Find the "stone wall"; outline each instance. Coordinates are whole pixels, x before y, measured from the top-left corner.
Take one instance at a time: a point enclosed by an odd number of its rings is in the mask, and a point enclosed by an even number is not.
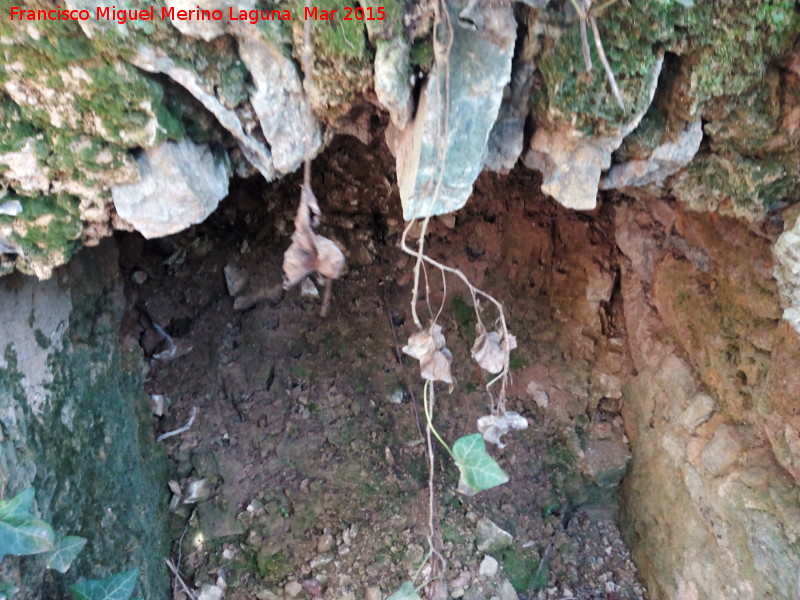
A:
[[[110,239],[98,247],[81,251],[68,266],[58,269],[54,277],[43,282],[17,274],[0,279],[0,462],[5,478],[6,499],[31,486],[35,486],[37,511],[61,535],[80,535],[89,541],[65,576],[44,569],[44,561],[36,556],[3,559],[4,581],[11,581],[21,590],[16,599],[65,597],[67,585],[79,578],[101,578],[136,566],[141,570],[136,595],[155,600],[168,598],[169,588],[165,562],[170,550],[166,524],[166,458],[153,441],[148,400],[142,391],[143,373],[140,349],[121,345],[118,334],[123,301],[116,249]]]
[[[661,201],[622,203],[616,210],[617,243],[624,254],[622,288],[629,341],[637,372],[624,388],[623,413],[633,453],[632,467],[623,484],[623,525],[642,576],[654,600],[724,598],[741,600],[788,599],[798,595],[800,515],[800,460],[798,391],[800,387],[800,349],[797,333],[782,319],[768,235],[734,220],[706,214],[691,213]]]

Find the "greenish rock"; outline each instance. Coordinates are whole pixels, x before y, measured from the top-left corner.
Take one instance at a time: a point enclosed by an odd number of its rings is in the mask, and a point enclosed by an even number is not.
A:
[[[502,570],[504,574],[517,593],[526,593],[530,591],[537,591],[544,586],[537,585],[536,577],[539,564],[539,560],[535,557],[525,551],[514,548],[508,548],[502,555]],[[546,567],[541,570],[547,573]]]
[[[667,178],[677,173],[691,161],[699,150],[703,137],[702,120],[696,120],[686,126],[675,141],[670,141],[659,145],[653,149],[645,160],[632,160],[613,166],[601,181],[600,189],[617,189],[635,194],[637,189],[645,189],[656,195],[662,191]]]
[[[374,88],[379,101],[388,110],[393,124],[399,129],[403,129],[411,118],[413,108],[412,91],[409,79],[411,72],[409,62],[409,48],[407,44],[400,36],[387,41],[378,40],[374,63],[375,73]]]
[[[505,86],[509,82],[516,30],[512,9],[508,6],[470,3],[465,7],[451,5],[451,18],[454,23],[452,45],[447,61],[449,67],[444,70],[437,65],[431,72],[419,100],[415,119],[399,134],[395,144],[399,189],[405,220],[449,213],[463,207],[471,193],[473,183],[482,170],[489,136],[498,114]],[[464,22],[471,23],[476,30],[465,29]]]
[[[490,554],[497,554],[509,547],[513,543],[513,538],[511,534],[502,529],[490,520],[484,517],[479,520],[476,525],[476,544],[478,551]]]
[[[220,507],[216,502],[205,502],[198,505],[198,521],[203,535],[206,540],[212,540],[245,534],[245,530],[243,525],[236,517],[237,510],[235,506],[228,504]]]
[[[18,275],[1,282],[3,322],[15,324],[0,331],[0,417],[4,433],[0,460],[7,477],[6,491],[10,493],[33,485],[39,513],[61,535],[78,535],[89,540],[64,577],[44,578],[44,561],[20,559],[20,587],[36,597],[65,597],[67,586],[78,578],[97,579],[132,568],[140,569],[136,595],[157,599],[167,599],[170,585],[162,557],[170,555],[167,528],[167,463],[162,449],[154,444],[147,399],[142,390],[143,371],[139,352],[120,347],[118,333],[123,303],[114,244],[107,243],[81,252],[58,276],[41,283]],[[46,349],[37,340],[47,339]]]
[[[732,153],[710,153],[706,152],[696,157],[689,166],[672,180],[672,191],[681,201],[694,210],[717,212],[734,215],[748,220],[760,218],[764,213],[765,208],[778,205],[793,194],[800,184],[797,172],[787,169],[778,159],[758,160]]]

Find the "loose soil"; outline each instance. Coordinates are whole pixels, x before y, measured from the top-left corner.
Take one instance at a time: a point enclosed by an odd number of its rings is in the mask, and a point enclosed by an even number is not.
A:
[[[319,317],[321,298],[281,289],[281,255],[290,243],[293,214],[299,198],[298,176],[271,185],[243,180],[205,223],[170,238],[147,242],[136,233],[119,237],[129,307],[123,334],[137,337],[150,363],[147,392],[168,399],[163,416],[154,416],[155,435],[183,426],[196,409],[191,429],[163,441],[173,464],[175,561],[186,585],[210,598],[219,586],[228,600],[323,596],[332,600],[386,597],[417,572],[428,549],[428,479],[418,363],[398,351],[415,329],[410,311],[413,262],[397,248],[403,225],[392,165],[381,140],[366,148],[351,138],[339,138],[314,164],[313,187],[324,214],[320,233],[338,241],[348,257],[347,273],[334,283],[330,316]],[[586,215],[563,210],[541,195],[538,176],[521,168],[507,176],[482,175],[468,206],[457,214],[432,220],[428,243],[429,255],[458,268],[505,304],[510,328],[520,343],[513,355],[508,407],[529,419],[529,429],[508,435],[506,449],[488,448],[511,478],[508,484],[467,498],[454,492],[459,473],[443,451],[437,448],[435,478],[448,592],[452,598],[643,599],[645,594],[614,522],[616,486],[598,486],[586,469],[583,449],[590,440],[625,440],[616,394],[600,389],[630,370],[617,293],[610,204]],[[476,431],[476,419],[490,410],[484,375],[470,359],[475,319],[465,287],[451,278],[444,293],[440,274],[429,269],[419,314],[438,315],[454,359],[455,389],[436,389],[435,424],[448,442]],[[493,553],[500,571],[479,574],[484,555],[476,550],[476,521],[486,517],[515,537],[512,546]],[[226,285],[225,269],[242,290],[233,298]],[[304,292],[323,291],[314,278]],[[176,581],[174,598],[189,597]],[[497,316],[484,306],[484,318],[491,324]],[[175,340],[172,350],[159,326]],[[185,503],[193,493],[202,501]]]

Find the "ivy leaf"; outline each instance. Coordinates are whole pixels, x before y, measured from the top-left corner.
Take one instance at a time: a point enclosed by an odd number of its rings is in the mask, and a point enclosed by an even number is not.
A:
[[[0,500],[0,520],[4,520],[7,518],[23,518],[31,516],[30,512],[32,508],[35,492],[34,488],[32,487],[24,490],[10,500]]]
[[[11,600],[12,596],[19,590],[10,583],[6,582],[0,582],[0,600]]]
[[[461,474],[457,491],[466,495],[471,496],[481,491],[506,483],[509,479],[507,475],[487,452],[484,440],[480,432],[457,439],[452,448],[452,453]]]
[[[49,554],[47,558],[46,567],[64,573],[68,570],[71,564],[87,542],[87,539],[77,536],[66,536],[57,541],[55,548]]]
[[[52,549],[55,541],[55,533],[49,524],[37,518],[30,513],[34,497],[34,488],[28,488],[10,500],[0,500],[0,559],[7,554],[11,554],[21,556],[41,553]]]
[[[101,580],[90,580],[77,583],[70,586],[70,590],[73,596],[73,600],[127,600],[131,597],[139,571],[136,567],[135,569],[114,575]]]
[[[412,582],[406,580],[399,589],[386,599],[389,600],[421,600],[420,596],[416,592]]]

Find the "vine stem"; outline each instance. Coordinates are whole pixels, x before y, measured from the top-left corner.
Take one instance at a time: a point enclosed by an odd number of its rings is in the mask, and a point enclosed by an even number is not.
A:
[[[508,340],[508,331],[502,304],[492,296],[472,284],[464,273],[459,269],[447,266],[426,255],[422,254],[408,246],[406,240],[407,228],[401,239],[401,250],[406,253],[443,271],[454,275],[463,281],[471,295],[477,318],[481,327],[485,327],[478,311],[478,296],[485,298],[497,308],[503,336],[503,348],[505,352],[505,358],[503,371],[486,384],[486,388],[490,395],[494,407],[494,401],[490,389],[497,381],[501,381],[501,389],[498,404],[498,411],[505,412],[505,394],[507,382],[510,351]]]
[[[437,439],[447,451],[450,456],[455,462],[455,458],[450,447],[442,438],[434,426],[432,421],[433,413],[433,405],[435,400],[435,396],[433,390],[433,382],[429,380],[426,380],[423,390],[423,395],[424,409],[428,427]],[[428,400],[428,394],[430,388],[430,403]]]
[[[424,329],[417,313],[421,270],[424,263],[428,263],[441,271],[456,275],[464,282],[470,292],[477,320],[482,328],[486,329],[479,311],[478,296],[486,298],[499,310],[505,358],[503,371],[486,384],[486,389],[490,398],[492,411],[495,412],[495,400],[490,389],[497,381],[501,381],[501,389],[498,397],[497,410],[504,414],[510,352],[507,327],[503,307],[494,297],[474,286],[462,271],[445,265],[427,256],[424,251],[425,238],[433,209],[440,195],[447,155],[447,140],[449,132],[450,73],[449,58],[453,42],[453,27],[447,7],[446,0],[437,0],[434,4],[434,46],[437,63],[444,72],[444,103],[444,115],[437,125],[443,129],[440,139],[445,141],[438,146],[436,165],[433,170],[438,176],[422,223],[419,241],[416,251],[409,247],[407,239],[415,220],[411,220],[405,228],[401,237],[401,250],[416,259],[413,273],[414,284],[411,303],[411,309],[414,322],[419,329]],[[447,38],[443,50],[437,46],[436,26],[443,21],[447,28]],[[436,93],[441,95],[441,87],[437,84]],[[424,192],[430,192],[430,181]]]

